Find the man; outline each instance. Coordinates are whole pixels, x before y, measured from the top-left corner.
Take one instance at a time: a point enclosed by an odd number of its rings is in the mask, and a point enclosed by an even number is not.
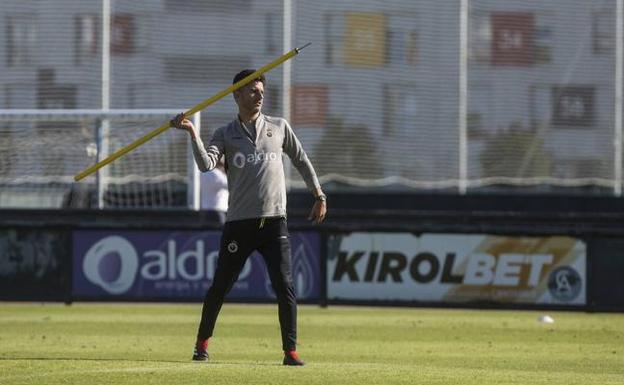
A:
[[[272,285],[278,301],[278,310],[284,356],[283,365],[305,365],[296,352],[296,327],[297,307],[291,271],[291,253],[286,222],[286,192],[282,155],[286,152],[316,199],[309,218],[316,223],[322,222],[326,213],[326,198],[322,191],[313,167],[288,122],[281,118],[265,116],[261,112],[264,95],[265,77],[261,76],[233,93],[239,110],[237,118],[227,125],[216,130],[206,150],[192,122],[180,114],[171,121],[172,126],[188,131],[192,139],[193,155],[200,170],[204,172],[214,168],[219,158],[224,154],[230,195],[226,223],[223,230],[217,266],[212,285],[205,296],[193,359],[199,361],[208,361],[208,340],[213,334],[214,326],[225,296],[235,282],[247,258],[254,250],[258,250],[264,258]],[[256,71],[251,69],[240,71],[233,79],[234,84]]]

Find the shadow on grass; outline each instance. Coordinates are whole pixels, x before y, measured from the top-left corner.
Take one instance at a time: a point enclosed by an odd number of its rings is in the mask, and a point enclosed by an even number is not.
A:
[[[215,365],[236,365],[259,366],[283,366],[282,364],[278,363],[257,362],[241,361],[223,361],[211,360],[210,362],[206,362],[186,360],[180,360],[176,361],[172,360],[161,360],[139,359],[104,358],[87,358],[65,357],[0,357],[0,361],[75,361],[98,362],[133,362],[156,363],[181,364],[204,365],[208,366]]]

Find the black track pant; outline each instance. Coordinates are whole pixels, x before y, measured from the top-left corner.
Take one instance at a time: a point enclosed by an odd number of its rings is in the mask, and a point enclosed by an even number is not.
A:
[[[201,320],[198,332],[198,339],[203,340],[212,336],[218,315],[225,297],[236,281],[248,257],[254,250],[258,250],[264,258],[272,285],[278,300],[278,309],[282,340],[283,350],[294,350],[296,345],[296,327],[297,307],[291,271],[291,252],[286,221],[283,217],[255,219],[226,222],[221,239],[218,261],[212,285],[207,292],[204,301]]]

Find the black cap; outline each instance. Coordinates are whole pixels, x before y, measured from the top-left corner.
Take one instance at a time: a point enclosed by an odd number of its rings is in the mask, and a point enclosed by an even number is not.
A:
[[[233,83],[231,84],[234,84],[248,76],[252,74],[257,71],[254,69],[244,69],[235,75],[233,79]],[[261,83],[266,84],[266,79],[263,73],[262,75],[253,80],[263,82]]]

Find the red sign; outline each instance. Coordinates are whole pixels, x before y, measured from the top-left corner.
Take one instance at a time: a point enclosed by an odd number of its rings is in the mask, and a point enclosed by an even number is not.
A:
[[[492,40],[492,47],[491,64],[503,66],[529,66],[533,64],[534,30],[535,25],[534,14],[530,13],[491,13]]]
[[[293,125],[316,125],[320,126],[324,125],[326,121],[327,111],[328,87],[324,85],[297,85],[293,87]]]

